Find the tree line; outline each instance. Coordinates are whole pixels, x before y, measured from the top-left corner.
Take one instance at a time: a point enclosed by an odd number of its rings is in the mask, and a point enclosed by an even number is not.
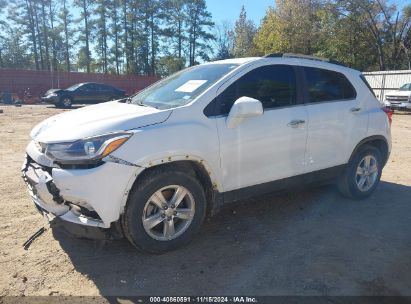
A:
[[[89,72],[153,75],[173,72],[187,65],[194,65],[200,60],[209,60],[207,54],[211,51],[207,40],[214,39],[210,29],[214,24],[210,14],[207,10],[205,0],[17,0],[10,2],[0,1],[2,21],[0,25],[0,67],[33,68],[39,70],[63,70],[68,71],[79,70]],[[173,71],[162,71],[165,67],[173,69]]]
[[[95,72],[119,74],[167,75],[183,68],[206,61],[236,57],[255,56],[279,52],[299,53],[336,59],[352,67],[363,70],[411,69],[411,4],[398,9],[394,1],[384,0],[276,0],[273,6],[268,8],[265,16],[259,25],[248,19],[244,6],[234,24],[227,21],[215,24],[204,0],[18,0],[10,1],[0,0],[0,67],[48,70]]]

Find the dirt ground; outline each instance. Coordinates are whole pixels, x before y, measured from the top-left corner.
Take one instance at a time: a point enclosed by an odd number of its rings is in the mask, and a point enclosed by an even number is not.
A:
[[[353,201],[342,198],[332,185],[300,192],[266,196],[226,209],[213,218],[207,220],[200,233],[188,247],[160,256],[145,255],[137,252],[126,241],[102,242],[76,239],[50,228],[25,251],[22,246],[28,237],[44,225],[44,220],[36,211],[26,191],[20,172],[30,129],[38,122],[61,111],[49,106],[24,106],[20,108],[0,106],[5,112],[0,114],[0,295],[125,295],[365,295],[411,295],[411,113],[394,114],[393,131],[393,151],[377,191],[372,197],[364,201]]]

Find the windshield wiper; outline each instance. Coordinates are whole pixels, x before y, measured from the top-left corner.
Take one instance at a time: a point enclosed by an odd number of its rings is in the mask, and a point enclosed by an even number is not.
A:
[[[136,93],[132,95],[121,99],[119,100],[118,101],[118,102],[125,103],[131,103],[132,99],[139,93]]]
[[[128,97],[124,98],[117,100],[118,102],[123,103],[129,103],[131,101],[131,97]]]
[[[133,98],[139,93],[137,93],[128,97],[118,100],[118,102],[130,104],[133,104],[140,106],[147,107],[151,107],[157,109],[158,109],[157,107],[150,105],[146,104],[142,101],[135,102],[133,103]]]
[[[139,102],[135,103],[136,105],[146,107],[151,107],[149,105],[145,104],[141,101],[137,101]]]

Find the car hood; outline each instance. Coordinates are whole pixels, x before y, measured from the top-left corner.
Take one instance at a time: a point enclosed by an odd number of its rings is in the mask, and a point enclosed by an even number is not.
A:
[[[69,142],[84,138],[120,131],[125,131],[139,128],[164,122],[170,117],[172,110],[161,111],[154,108],[141,106],[114,101],[86,107],[79,109],[63,113],[49,118],[36,126],[30,134],[33,140],[44,143]]]
[[[411,91],[405,91],[395,90],[397,91],[393,91],[386,93],[386,96],[411,96]]]
[[[64,91],[65,90],[59,89],[51,89],[47,91],[44,95],[46,96],[53,93],[56,93]]]

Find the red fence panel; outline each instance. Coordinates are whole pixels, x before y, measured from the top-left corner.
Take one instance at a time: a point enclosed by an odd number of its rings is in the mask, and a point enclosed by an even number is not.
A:
[[[23,96],[24,92],[27,88],[33,97],[41,97],[47,90],[59,88],[63,89],[75,84],[85,82],[94,82],[108,84],[126,91],[130,95],[142,89],[159,80],[160,78],[156,76],[117,75],[107,74],[86,73],[76,72],[42,71],[14,69],[0,69],[0,93],[5,92],[14,93]]]

